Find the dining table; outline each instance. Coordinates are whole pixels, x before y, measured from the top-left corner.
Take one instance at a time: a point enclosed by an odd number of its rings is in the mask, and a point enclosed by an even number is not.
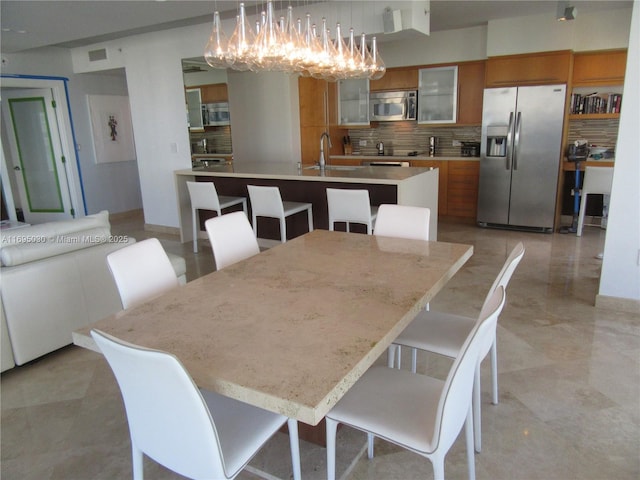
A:
[[[133,308],[121,311],[74,332],[73,340],[76,345],[100,352],[90,334],[91,329],[98,329],[127,342],[171,353],[179,359],[199,387],[281,414],[312,426],[317,425],[366,370],[385,352],[397,336],[434,297],[474,253],[471,245],[433,241],[412,240],[324,230],[315,230],[242,261],[189,282]]]

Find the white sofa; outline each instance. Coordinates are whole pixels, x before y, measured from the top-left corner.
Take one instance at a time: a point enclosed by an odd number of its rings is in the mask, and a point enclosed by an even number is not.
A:
[[[0,256],[2,266],[0,270],[0,297],[2,301],[1,336],[1,372],[20,365],[72,343],[72,331],[123,309],[118,292],[106,262],[106,254],[135,242],[133,238],[111,236],[107,210],[97,214],[67,221],[53,222],[1,232]],[[186,283],[186,267],[183,257],[169,254],[181,284]]]

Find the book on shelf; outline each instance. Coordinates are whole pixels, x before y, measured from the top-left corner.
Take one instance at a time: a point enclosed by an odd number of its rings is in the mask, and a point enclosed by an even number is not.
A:
[[[570,114],[597,114],[620,113],[622,98],[622,94],[616,93],[603,93],[593,92],[585,94],[574,93],[571,97],[570,108]]]

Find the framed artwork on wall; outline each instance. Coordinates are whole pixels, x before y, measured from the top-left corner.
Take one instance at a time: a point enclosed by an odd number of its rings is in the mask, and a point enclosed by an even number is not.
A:
[[[106,95],[87,95],[90,114],[96,164],[130,161],[136,160],[135,148],[128,96]]]

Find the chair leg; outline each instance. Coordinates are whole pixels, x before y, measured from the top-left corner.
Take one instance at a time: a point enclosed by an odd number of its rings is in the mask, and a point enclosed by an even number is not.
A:
[[[395,344],[391,344],[388,348],[388,368],[394,368],[394,362],[397,349],[401,347]]]
[[[243,199],[242,204],[243,210],[246,216],[248,217],[248,213],[247,200],[245,199]]]
[[[475,480],[475,461],[473,443],[474,442],[473,437],[474,436],[473,427],[474,420],[473,418],[472,407],[470,404],[467,416],[465,422],[465,436],[467,453],[468,469],[468,474],[469,480]]]
[[[397,347],[396,363],[397,361],[397,369],[401,369],[401,364],[402,348],[399,344]]]
[[[372,459],[374,455],[374,435],[371,433],[367,433],[368,447],[368,459]]]
[[[586,207],[588,195],[589,194],[585,193],[581,194],[579,214],[577,227],[576,234],[578,237],[582,235],[582,232],[584,223],[584,219],[586,211]]]
[[[492,402],[495,406],[499,403],[498,384],[498,378],[497,355],[497,340],[495,337],[491,349],[491,360],[492,382]]]
[[[280,218],[280,227],[281,239],[281,243],[285,243],[286,241],[286,219],[284,218]]]
[[[194,253],[198,253],[198,246],[197,241],[198,243],[198,218],[197,209],[192,209],[192,213],[193,233],[193,251]]]
[[[444,455],[435,455],[430,458],[432,463],[434,474],[434,480],[444,480]]]
[[[293,473],[293,480],[301,480],[301,474],[300,455],[299,448],[298,425],[297,420],[289,418],[288,421],[288,427],[290,443],[291,454]]]
[[[414,348],[412,350],[412,373],[416,373],[417,371],[417,350],[418,349]]]
[[[143,463],[144,461],[143,456],[143,452],[137,448],[132,437],[132,458],[133,476],[133,480],[143,480],[144,476],[143,471]]]
[[[308,222],[309,232],[312,232],[314,228],[313,225],[312,207],[309,207],[308,211],[307,209],[308,215]]]
[[[475,371],[472,397],[473,417],[473,430],[475,442],[475,451],[479,453],[481,452],[481,391],[480,368],[480,363],[478,363]]]
[[[335,472],[336,450],[336,437],[338,422],[326,417],[326,440],[327,462],[327,480],[335,480]]]
[[[255,236],[258,238],[257,223],[257,218],[255,214],[252,214],[252,225]]]
[[[345,222],[346,224],[346,232],[350,233],[348,232],[350,232],[350,226],[349,222]]]

